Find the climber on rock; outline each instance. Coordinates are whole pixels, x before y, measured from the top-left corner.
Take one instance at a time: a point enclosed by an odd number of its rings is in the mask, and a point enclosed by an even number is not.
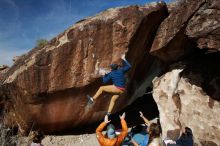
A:
[[[117,99],[118,99],[120,94],[122,94],[125,90],[125,78],[124,76],[125,74],[131,67],[130,63],[125,59],[125,55],[124,54],[121,58],[123,61],[123,66],[121,67],[120,68],[118,64],[112,64],[110,65],[111,69],[111,72],[107,74],[105,74],[103,78],[103,82],[106,83],[111,80],[113,83],[113,85],[101,86],[93,97],[92,97],[88,95],[87,96],[90,104],[93,104],[96,99],[102,94],[103,90],[104,92],[113,93],[108,110],[106,114],[109,115],[110,115],[113,108]]]

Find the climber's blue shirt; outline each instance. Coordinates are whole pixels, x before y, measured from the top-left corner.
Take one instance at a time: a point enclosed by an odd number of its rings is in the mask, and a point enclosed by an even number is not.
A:
[[[130,63],[128,61],[124,60],[123,63],[123,67],[120,68],[116,70],[111,71],[110,73],[105,75],[103,78],[103,82],[106,83],[111,80],[112,80],[113,83],[116,87],[125,88],[125,79],[124,75],[131,67]]]

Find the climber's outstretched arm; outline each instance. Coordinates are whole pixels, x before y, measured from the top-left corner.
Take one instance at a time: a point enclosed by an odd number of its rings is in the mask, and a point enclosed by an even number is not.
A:
[[[103,122],[97,127],[96,132],[97,138],[100,143],[101,144],[106,143],[106,139],[104,135],[103,136],[102,132],[104,128],[110,121],[109,119],[108,121],[108,116],[106,115],[104,119],[104,122]]]
[[[131,64],[125,59],[125,55],[124,54],[121,58],[123,61],[123,67],[121,68],[123,72],[127,72],[131,67]]]
[[[148,127],[150,125],[150,121],[145,117],[141,111],[138,113],[140,113],[140,117],[144,120],[145,123]]]
[[[119,116],[121,120],[122,131],[121,132],[119,136],[118,135],[118,140],[120,141],[124,141],[122,140],[127,136],[128,132],[128,129],[127,124],[125,120],[125,113],[124,113],[120,116]]]

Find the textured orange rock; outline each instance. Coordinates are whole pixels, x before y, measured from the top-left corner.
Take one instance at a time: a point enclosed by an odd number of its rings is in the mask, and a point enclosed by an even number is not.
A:
[[[202,49],[205,48],[212,50],[219,51],[220,43],[219,39],[220,29],[220,9],[219,11],[220,4],[218,0],[207,0],[209,1],[201,0],[183,0],[176,4],[170,13],[169,17],[164,20],[157,31],[157,35],[150,51],[152,55],[154,55],[167,62],[172,62],[191,54],[197,46]]]
[[[7,72],[9,69],[10,68],[6,65],[0,65],[0,82],[2,82],[4,78],[4,76]]]
[[[207,48],[211,50],[212,51],[220,51],[219,47],[220,45],[220,4],[219,0],[208,0],[196,13],[190,20],[187,26],[186,30],[186,34],[191,38],[196,40],[199,48],[204,49],[202,48]]]
[[[45,132],[49,133],[87,124],[91,124],[103,118],[104,112],[107,108],[109,100],[109,95],[103,95],[95,104],[95,108],[87,109],[87,94],[93,95],[101,84],[100,78],[96,77],[104,72],[109,70],[108,65],[113,62],[120,62],[121,55],[127,52],[127,58],[132,63],[135,68],[142,63],[135,60],[139,59],[144,60],[149,60],[145,67],[151,66],[153,61],[146,55],[143,56],[143,50],[149,50],[153,41],[154,35],[159,25],[168,14],[165,2],[161,2],[143,6],[133,6],[121,8],[110,9],[95,16],[88,18],[77,23],[50,41],[49,44],[42,48],[36,48],[19,58],[7,73],[3,86],[7,91],[5,94],[12,99],[13,105],[11,112],[14,112],[14,118],[18,124],[21,131],[26,132],[32,128],[41,129]],[[120,100],[116,106],[115,111],[117,111],[124,107],[129,100],[129,94],[126,100]],[[137,69],[132,69],[129,76],[133,83],[137,79]],[[128,87],[131,89],[134,87]]]

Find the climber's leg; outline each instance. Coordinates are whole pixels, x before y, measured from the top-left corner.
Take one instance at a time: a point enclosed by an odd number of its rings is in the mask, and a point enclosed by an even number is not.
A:
[[[111,93],[115,93],[117,94],[120,93],[124,92],[113,85],[108,85],[106,86],[101,86],[94,96],[93,97],[94,101],[95,100],[101,95],[103,91],[106,92]]]
[[[113,85],[109,85],[107,86],[101,86],[93,97],[92,97],[88,95],[87,96],[89,100],[89,102],[91,105],[94,101],[95,100],[101,95],[103,91],[106,92],[110,93],[119,94],[123,93],[124,92]]]
[[[108,114],[110,114],[113,109],[114,106],[116,101],[119,97],[119,95],[113,95],[111,99],[110,104],[108,110]]]

